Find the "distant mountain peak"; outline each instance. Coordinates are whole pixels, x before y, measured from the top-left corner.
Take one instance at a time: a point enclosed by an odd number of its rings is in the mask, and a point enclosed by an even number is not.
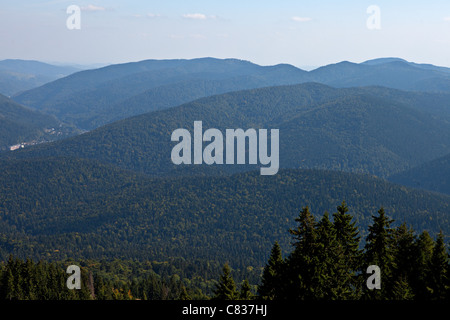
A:
[[[387,63],[396,62],[402,62],[407,63],[409,62],[401,58],[393,57],[386,57],[384,58],[378,58],[365,61],[360,64],[373,65],[375,65]]]

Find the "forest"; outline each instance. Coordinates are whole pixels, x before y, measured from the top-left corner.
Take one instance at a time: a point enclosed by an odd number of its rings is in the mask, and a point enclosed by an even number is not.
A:
[[[450,274],[448,244],[442,231],[433,239],[426,230],[418,234],[404,223],[396,227],[392,227],[393,221],[381,207],[372,217],[372,222],[368,228],[367,236],[363,239],[344,201],[332,215],[326,212],[317,220],[308,207],[303,207],[295,220],[296,224],[289,232],[292,240],[290,250],[285,253],[276,240],[272,247],[267,261],[262,268],[237,270],[226,261],[221,267],[218,262],[206,263],[183,263],[130,262],[117,260],[112,262],[82,261],[81,275],[82,283],[81,289],[68,289],[66,283],[68,277],[65,268],[75,261],[55,262],[24,260],[12,256],[2,263],[0,271],[0,298],[8,300],[416,300],[420,301],[435,300],[441,301],[450,299]],[[375,265],[379,267],[379,287],[368,285],[374,279],[367,271],[368,267]]]

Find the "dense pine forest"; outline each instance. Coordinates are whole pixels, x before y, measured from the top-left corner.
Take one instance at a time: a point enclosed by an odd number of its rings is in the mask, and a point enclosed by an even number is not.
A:
[[[308,207],[303,208],[296,219],[296,226],[288,230],[292,239],[290,252],[284,253],[278,242],[274,243],[265,266],[258,268],[234,269],[227,261],[221,265],[217,262],[176,260],[161,262],[116,260],[112,261],[102,261],[86,260],[78,263],[81,267],[81,289],[68,290],[66,282],[69,276],[66,272],[67,265],[78,264],[74,261],[50,262],[11,257],[2,263],[0,271],[0,297],[4,300],[208,300],[278,300],[283,299],[314,300],[450,300],[450,273],[448,248],[442,231],[433,239],[426,230],[418,234],[404,223],[394,228],[393,221],[382,208],[372,215],[372,222],[363,238],[345,202],[341,203],[333,214],[326,212],[317,220]],[[374,273],[366,271],[375,264],[380,270],[378,285],[370,286],[376,283]]]

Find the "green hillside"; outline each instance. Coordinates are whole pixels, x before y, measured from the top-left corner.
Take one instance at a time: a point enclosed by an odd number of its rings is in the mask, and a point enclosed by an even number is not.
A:
[[[3,151],[14,145],[25,142],[29,143],[34,142],[52,141],[72,135],[78,131],[68,126],[64,125],[52,116],[46,115],[23,106],[0,94],[0,151]]]
[[[283,64],[271,66],[262,66],[246,61],[231,59],[200,58],[189,60],[149,60],[113,65],[97,69],[79,72],[17,95],[13,98],[18,102],[56,116],[60,120],[72,123],[83,129],[90,130],[111,122],[147,112],[178,105],[199,98],[232,91],[274,86],[314,82],[337,87],[384,86],[398,89],[422,92],[450,92],[450,74],[446,68],[409,63],[402,60],[386,60],[358,64],[345,61],[337,64],[332,64],[307,72],[291,65]]]
[[[46,158],[32,160],[0,162],[0,253],[4,260],[10,253],[19,256],[60,260],[84,258],[95,259],[110,258],[164,260],[172,257],[195,258],[230,262],[236,266],[261,265],[265,260],[272,244],[277,239],[284,248],[289,248],[290,237],[287,230],[295,224],[295,219],[303,206],[309,206],[314,214],[321,215],[326,211],[332,213],[344,199],[363,234],[371,222],[371,216],[382,206],[397,223],[405,222],[419,232],[426,229],[433,235],[442,229],[446,235],[450,230],[448,215],[450,208],[450,197],[395,185],[375,177],[338,172],[315,170],[283,170],[274,176],[260,176],[258,171],[224,177],[148,178],[88,160],[61,158]]]
[[[388,177],[390,181],[415,188],[420,188],[450,195],[450,155],[447,155],[430,161],[413,168]]]
[[[149,105],[139,104],[113,106],[135,96],[160,87],[169,86],[168,90],[175,90],[180,84],[193,81],[189,85],[191,89],[203,91],[187,97],[167,106],[173,106],[215,93],[223,93],[230,89],[244,89],[263,86],[267,83],[295,83],[299,76],[306,74],[303,70],[294,68],[286,70],[284,66],[276,67],[262,67],[247,61],[232,59],[223,59],[204,58],[188,60],[150,60],[109,66],[93,70],[79,72],[14,97],[16,101],[57,116],[61,120],[71,122],[84,129],[91,129],[114,120],[154,110],[153,104],[166,103],[164,93],[155,97]],[[202,81],[212,81],[215,92],[204,87]],[[294,74],[295,80],[290,80]],[[251,75],[252,79],[247,78]]]
[[[231,129],[263,128],[280,130],[280,165],[284,168],[315,168],[367,173],[385,177],[446,154],[450,152],[450,124],[437,115],[443,109],[427,107],[434,104],[425,98],[423,103],[408,104],[413,99],[404,92],[394,92],[390,89],[370,88],[337,89],[313,83],[299,85],[272,87],[234,92],[204,98],[176,107],[149,113],[115,122],[79,136],[55,143],[38,146],[3,156],[17,158],[64,156],[93,159],[123,168],[157,176],[187,174],[193,171],[204,174],[215,170],[231,172],[260,168],[256,166],[189,166],[183,165],[176,167],[171,160],[171,151],[176,143],[170,141],[171,133],[178,128],[185,128],[192,131],[194,121],[201,120],[204,128]],[[440,95],[438,101],[445,99]]]

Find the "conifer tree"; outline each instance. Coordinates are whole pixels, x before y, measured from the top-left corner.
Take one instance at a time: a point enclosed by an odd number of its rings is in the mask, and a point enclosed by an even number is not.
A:
[[[359,293],[355,288],[361,288],[357,274],[360,273],[362,260],[362,250],[360,250],[360,240],[359,231],[353,218],[348,212],[349,210],[344,200],[337,208],[337,212],[333,213],[333,225],[335,230],[337,243],[339,247],[336,252],[340,253],[342,255],[337,263],[340,268],[340,279],[341,287],[346,289],[339,294],[339,299],[356,299]],[[348,290],[348,288],[353,288],[353,290]]]
[[[282,271],[284,266],[284,262],[282,256],[280,245],[276,241],[272,248],[270,257],[264,269],[262,274],[261,283],[258,287],[258,296],[263,299],[268,300],[274,299],[281,294],[281,286],[283,281],[282,276]]]
[[[415,292],[416,299],[421,300],[427,299],[429,296],[429,292],[427,288],[427,280],[434,244],[433,240],[427,231],[423,231],[419,236],[416,243],[417,257],[414,266],[413,272],[413,276],[411,282]]]
[[[231,270],[228,264],[229,263],[226,263],[223,268],[223,272],[221,276],[220,277],[219,282],[216,286],[214,293],[215,294],[214,298],[218,300],[233,300],[237,299],[238,295],[236,290],[236,286],[233,278],[231,275]]]
[[[6,299],[11,300],[16,299],[16,290],[14,280],[14,276],[12,271],[9,267],[6,272],[6,278],[5,283],[6,287],[5,294]]]
[[[293,243],[294,249],[287,259],[287,269],[285,275],[289,278],[286,282],[286,288],[283,290],[282,297],[292,299],[314,299],[316,294],[314,290],[317,286],[317,279],[316,266],[318,265],[317,246],[317,237],[316,222],[308,207],[304,207],[296,220],[299,224],[297,228],[289,230],[296,241]]]
[[[366,297],[373,299],[388,299],[392,288],[391,278],[393,269],[392,235],[393,229],[390,227],[393,221],[387,217],[383,208],[378,211],[379,216],[372,216],[373,220],[373,224],[368,228],[369,232],[366,240],[365,251],[365,262],[367,266],[372,265],[377,265],[381,271],[381,290],[375,289],[370,291],[366,291]]]
[[[391,295],[391,299],[396,300],[413,300],[415,296],[413,291],[409,283],[404,276],[401,276],[394,281]]]
[[[251,293],[251,288],[249,283],[247,279],[246,279],[242,282],[241,287],[239,293],[239,299],[242,300],[250,300],[254,298],[254,296],[252,292]]]
[[[438,235],[434,246],[430,262],[428,277],[428,289],[430,293],[431,299],[436,300],[441,300],[445,299],[448,288],[449,290],[448,275],[448,254],[444,243],[444,239],[442,230]]]
[[[329,215],[326,211],[317,225],[317,263],[315,273],[317,278],[316,287],[314,290],[316,299],[337,299],[343,290],[341,280],[343,280],[340,273],[341,269],[342,257],[343,257],[341,248],[338,244],[336,237],[336,231],[333,225],[329,219]]]
[[[393,251],[394,257],[393,264],[392,279],[394,287],[392,293],[394,299],[411,299],[414,295],[414,291],[411,286],[414,282],[414,277],[417,261],[419,256],[417,248],[416,237],[412,229],[408,229],[405,223],[396,228],[393,233]]]
[[[190,300],[192,299],[188,293],[185,286],[183,285],[181,289],[180,295],[179,299],[182,300]]]

